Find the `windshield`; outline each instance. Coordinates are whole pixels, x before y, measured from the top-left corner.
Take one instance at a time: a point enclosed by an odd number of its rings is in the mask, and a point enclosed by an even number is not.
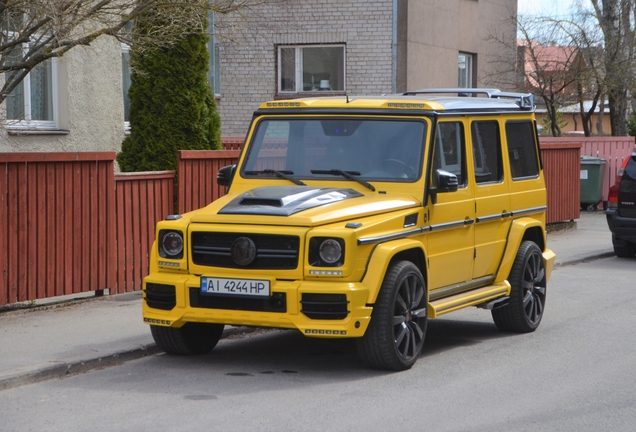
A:
[[[394,119],[310,118],[278,119],[262,119],[258,125],[241,172],[243,177],[277,178],[281,176],[266,175],[275,171],[293,179],[348,179],[352,176],[364,180],[413,182],[420,178],[426,124],[423,120]]]

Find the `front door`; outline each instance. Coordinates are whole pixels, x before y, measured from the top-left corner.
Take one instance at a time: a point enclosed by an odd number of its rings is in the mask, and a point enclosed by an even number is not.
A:
[[[434,147],[431,185],[437,188],[437,170],[449,171],[457,176],[459,186],[457,192],[437,193],[437,203],[430,205],[430,222],[432,230],[429,234],[428,249],[429,265],[433,270],[429,272],[429,289],[434,296],[434,290],[470,281],[473,273],[474,239],[474,204],[473,187],[467,182],[465,124],[461,121],[440,121],[437,125],[435,145]]]

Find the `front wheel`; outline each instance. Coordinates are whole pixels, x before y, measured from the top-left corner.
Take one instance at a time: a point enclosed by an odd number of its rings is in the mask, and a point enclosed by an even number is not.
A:
[[[409,369],[417,360],[423,347],[427,324],[427,303],[426,286],[419,268],[409,261],[400,261],[391,265],[385,277],[372,313],[371,321],[364,336],[356,340],[357,351],[362,361],[370,367],[399,371]]]
[[[224,327],[222,324],[215,324],[195,323],[192,322],[184,324],[181,328],[174,328],[151,325],[151,333],[158,347],[169,354],[186,355],[198,355],[208,353],[216,346],[222,335]]]
[[[538,246],[532,241],[524,241],[519,249],[509,276],[509,281],[511,285],[511,292],[508,304],[492,310],[492,317],[497,327],[501,330],[525,333],[534,331],[539,325],[543,315],[545,305],[547,285],[545,267],[542,253]]]

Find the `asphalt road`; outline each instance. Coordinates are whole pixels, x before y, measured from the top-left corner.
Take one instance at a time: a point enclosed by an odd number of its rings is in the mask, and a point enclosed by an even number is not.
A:
[[[351,342],[308,339],[292,331],[257,332],[246,337],[225,339],[210,355],[196,357],[152,356],[115,367],[25,386],[0,392],[0,431],[147,431],[154,430],[199,431],[375,431],[400,430],[479,431],[634,431],[636,423],[636,296],[634,285],[636,259],[619,259],[615,257],[556,269],[549,284],[545,318],[536,333],[521,335],[501,333],[494,327],[488,311],[473,308],[430,321],[423,355],[411,370],[396,374],[366,369],[359,364]]]

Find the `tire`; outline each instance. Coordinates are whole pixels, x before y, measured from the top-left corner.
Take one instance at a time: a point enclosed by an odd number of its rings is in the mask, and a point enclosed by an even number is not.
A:
[[[426,285],[419,268],[409,261],[400,261],[391,265],[385,277],[373,310],[370,323],[363,337],[355,340],[359,357],[368,367],[397,371],[409,369],[417,360],[423,347],[427,324],[427,298]]]
[[[544,312],[547,288],[545,267],[543,257],[540,249],[533,241],[524,241],[520,246],[508,279],[511,285],[511,293],[508,303],[504,306],[492,310],[492,316],[495,324],[500,330],[524,333],[533,332],[539,325]]]
[[[636,253],[636,244],[631,243],[627,241],[621,239],[615,236],[612,236],[613,249],[617,257],[624,258],[628,258],[633,257]]]
[[[223,334],[224,324],[185,323],[181,328],[174,328],[151,325],[151,333],[158,347],[169,354],[182,355],[198,355],[210,352],[217,344]]]

